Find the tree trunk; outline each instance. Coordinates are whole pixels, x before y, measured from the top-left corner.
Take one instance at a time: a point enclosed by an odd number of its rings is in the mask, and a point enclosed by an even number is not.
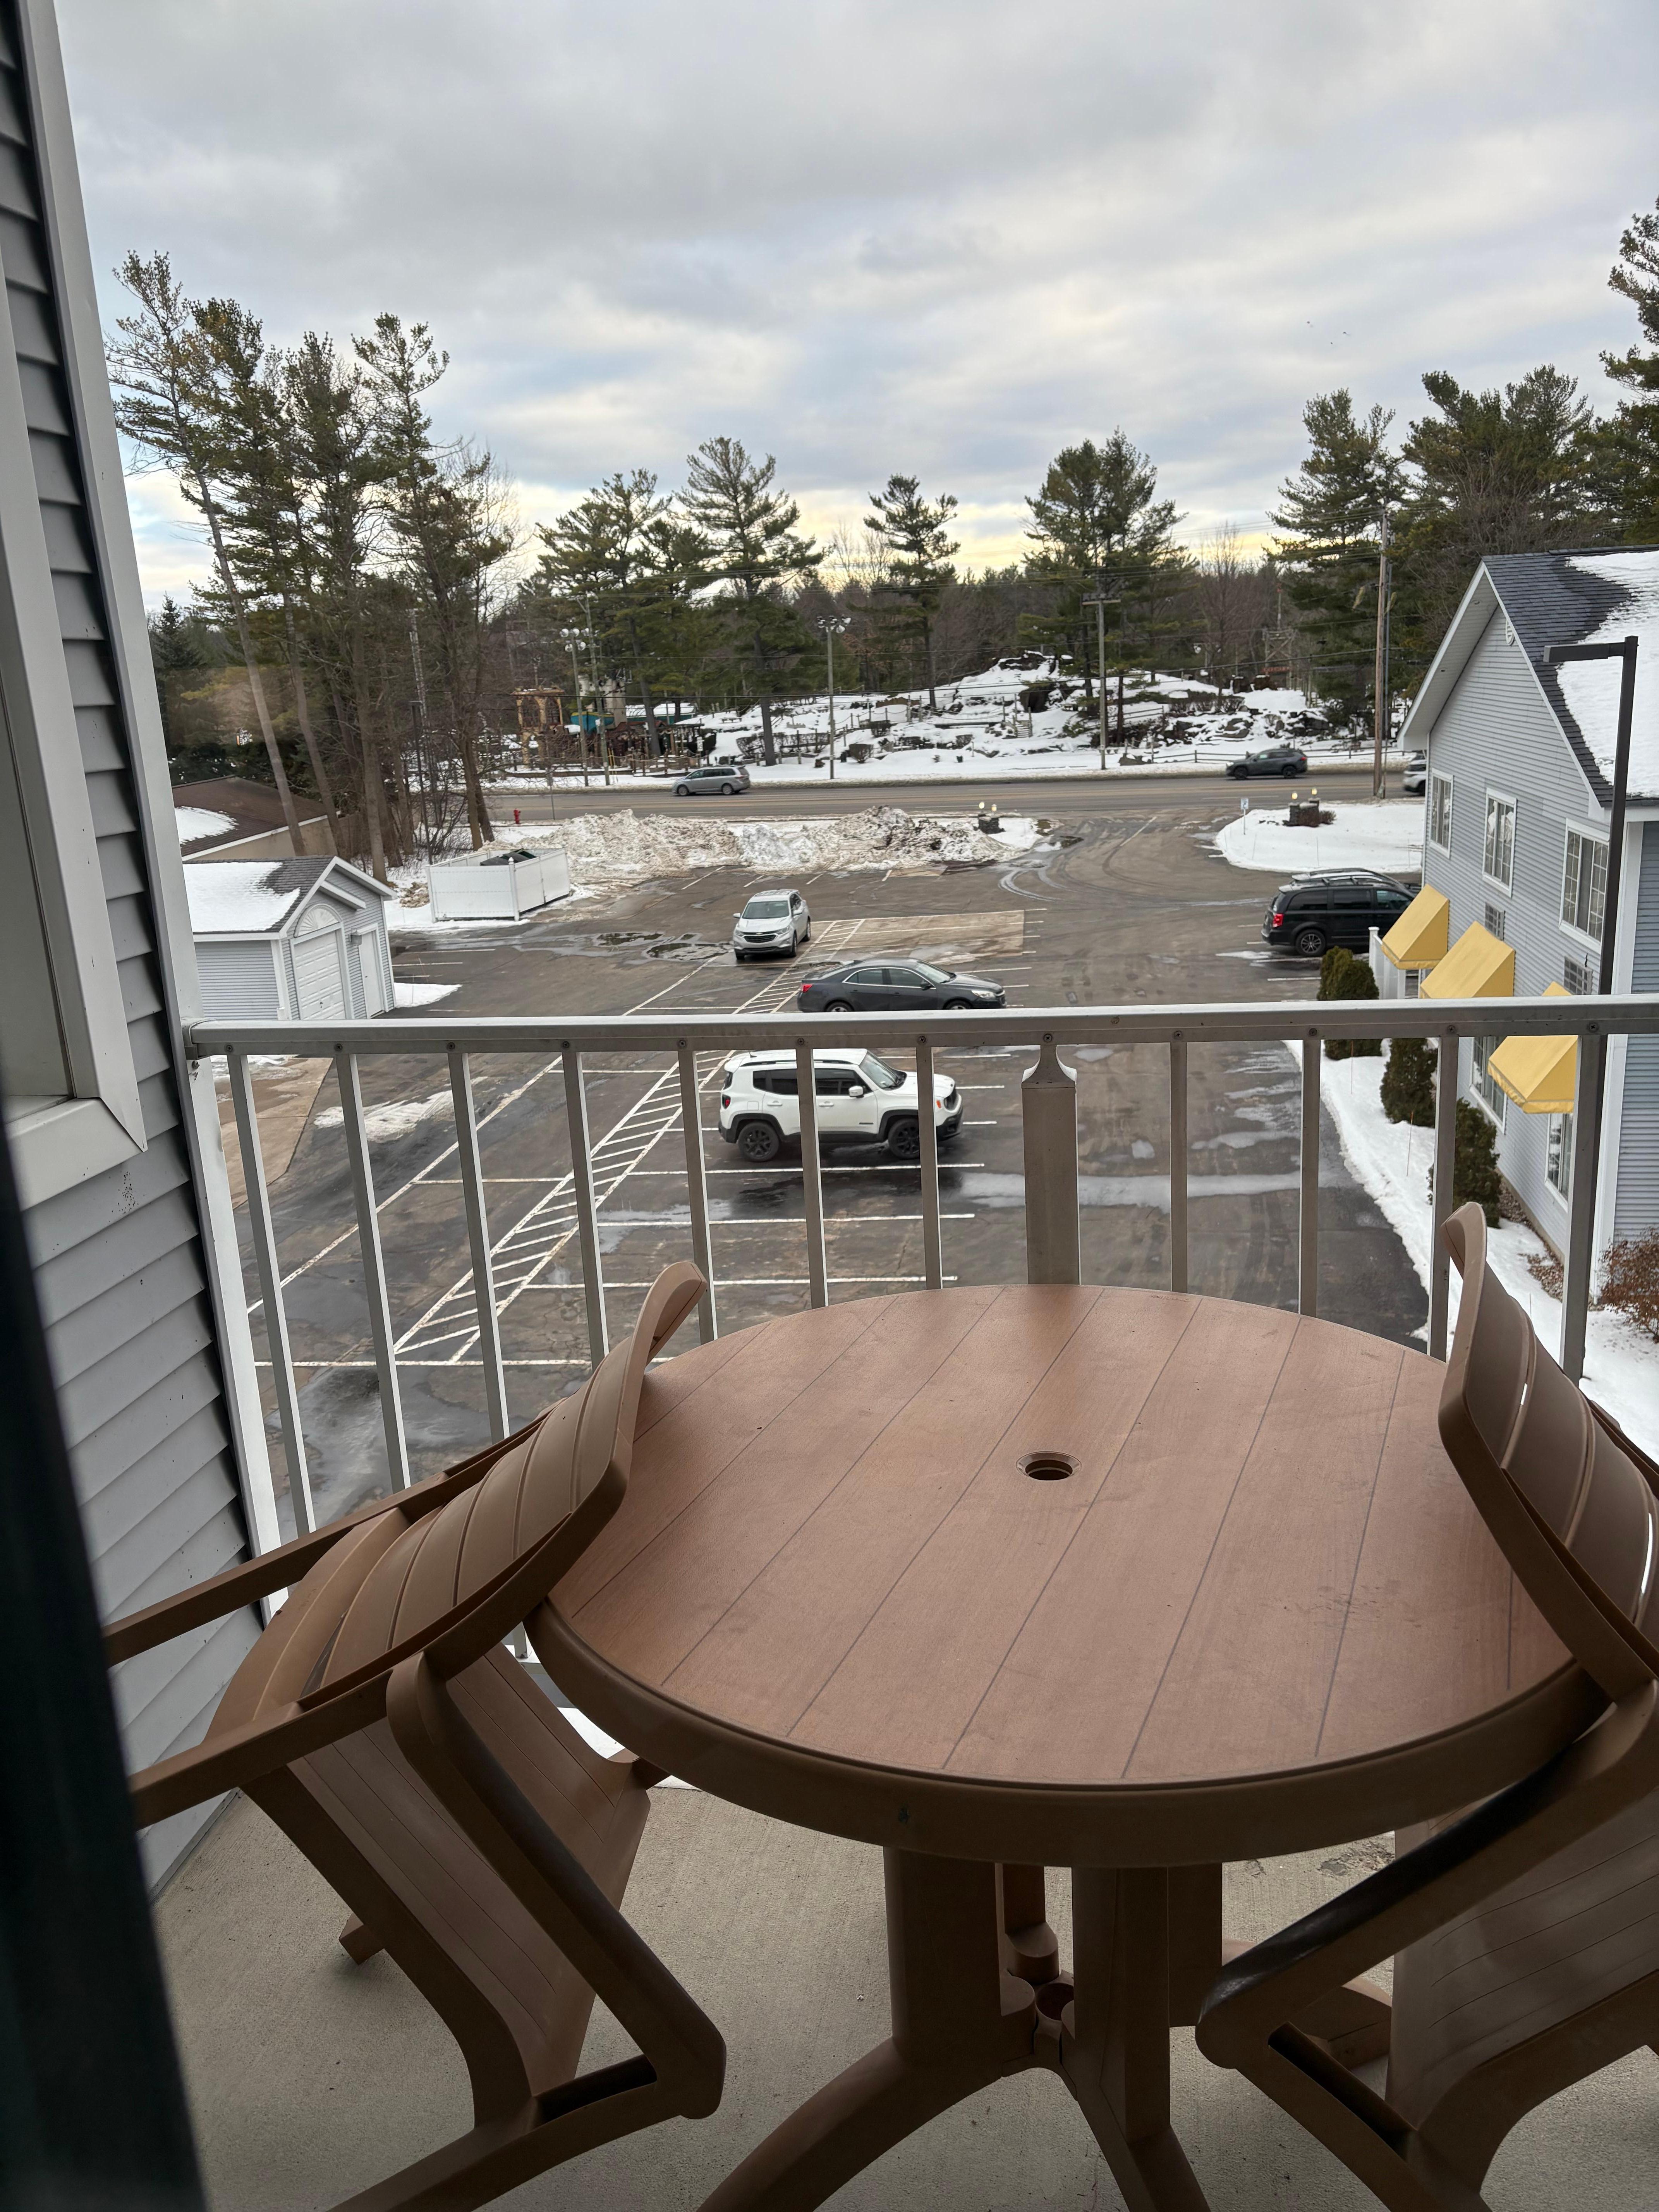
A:
[[[382,885],[390,883],[381,821],[386,799],[378,744],[366,710],[366,687],[362,664],[362,642],[354,623],[352,650],[353,696],[362,770],[363,811],[372,872]]]
[[[261,732],[295,857],[303,856],[304,848],[298,815],[281,757],[254,653],[244,605],[225,550],[216,504],[205,481],[198,475],[197,482],[222,585],[230,605]]]
[[[326,835],[330,853],[338,852],[333,827],[337,811],[332,789],[312,723],[291,609],[285,599],[283,612],[291,677],[294,684],[296,715],[326,819]]]
[[[458,716],[455,735],[462,765],[470,832],[474,851],[494,841],[494,831],[478,768],[477,732],[464,729]]]
[[[933,633],[931,623],[924,614],[921,623],[926,675],[930,711],[937,714],[937,703]]]

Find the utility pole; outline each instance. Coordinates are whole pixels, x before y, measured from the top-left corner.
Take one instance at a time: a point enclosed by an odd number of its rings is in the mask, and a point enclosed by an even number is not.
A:
[[[596,730],[600,748],[603,781],[607,789],[610,785],[610,746],[604,726],[597,657],[597,641],[593,621],[592,602],[590,598],[586,602],[588,624],[587,637],[595,708]]]
[[[1388,698],[1389,674],[1389,525],[1386,506],[1381,514],[1374,682],[1375,700],[1373,777],[1373,798],[1382,798],[1384,787],[1384,749],[1391,720]]]
[[[1092,606],[1097,613],[1098,690],[1097,696],[1099,766],[1103,773],[1107,767],[1107,708],[1104,661],[1105,646],[1105,611],[1108,602],[1104,593],[1103,579],[1097,578],[1097,595],[1080,603],[1085,608]]]
[[[835,711],[834,643],[836,635],[845,631],[851,624],[848,617],[829,617],[818,624],[825,637],[828,659],[829,743],[830,776],[832,781],[835,777],[835,747],[836,738]]]

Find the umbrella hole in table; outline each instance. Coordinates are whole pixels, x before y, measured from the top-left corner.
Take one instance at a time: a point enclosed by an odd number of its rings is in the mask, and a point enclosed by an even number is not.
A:
[[[1038,1450],[1024,1455],[1018,1463],[1022,1470],[1032,1480],[1048,1481],[1066,1479],[1075,1471],[1075,1461],[1067,1454],[1053,1450]]]

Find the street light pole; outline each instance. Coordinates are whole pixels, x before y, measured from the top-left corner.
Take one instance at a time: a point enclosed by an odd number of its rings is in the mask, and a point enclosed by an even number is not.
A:
[[[1103,580],[1097,583],[1097,595],[1094,598],[1083,599],[1080,604],[1085,608],[1092,606],[1097,613],[1098,695],[1098,747],[1100,769],[1104,772],[1107,767],[1107,707],[1104,663],[1105,641],[1105,611],[1108,602],[1104,595]]]
[[[834,643],[836,635],[845,631],[850,625],[850,618],[827,617],[818,624],[825,637],[828,659],[829,746],[830,777],[834,781],[836,766],[835,746],[836,736],[835,713]]]
[[[603,781],[608,789],[610,783],[610,748],[605,726],[599,691],[596,634],[593,623],[592,602],[590,598],[586,602],[588,623],[587,639],[595,707],[596,732],[600,750]]]
[[[1575,1102],[1568,1249],[1564,1285],[1561,1366],[1574,1382],[1582,1378],[1595,1249],[1595,1215],[1604,1110],[1607,1036],[1601,1032],[1581,1038]],[[1630,635],[1618,641],[1553,647],[1546,656],[1551,664],[1618,659],[1622,664],[1616,736],[1598,988],[1600,995],[1611,995],[1613,987],[1638,640]]]
[[[1378,590],[1375,651],[1373,797],[1383,796],[1385,741],[1390,721],[1387,696],[1389,684],[1388,649],[1389,580],[1390,571],[1389,518],[1386,507],[1381,514]]]

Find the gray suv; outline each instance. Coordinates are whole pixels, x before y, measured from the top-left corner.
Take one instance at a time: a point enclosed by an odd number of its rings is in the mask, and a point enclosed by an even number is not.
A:
[[[737,963],[777,951],[792,957],[811,938],[811,915],[799,890],[785,888],[755,893],[734,921],[732,942]]]
[[[684,798],[714,795],[730,797],[751,788],[747,769],[738,763],[707,763],[682,773],[674,784],[675,795]]]

